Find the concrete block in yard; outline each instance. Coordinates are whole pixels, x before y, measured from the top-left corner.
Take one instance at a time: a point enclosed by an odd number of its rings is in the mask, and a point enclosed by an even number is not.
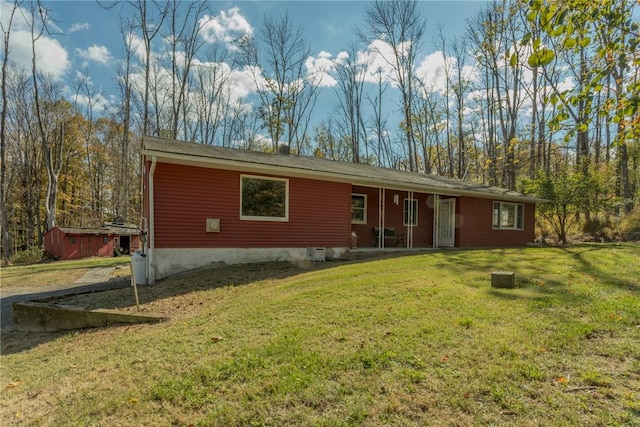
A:
[[[494,288],[515,288],[515,276],[514,272],[502,271],[496,271],[492,272],[491,281],[491,286]]]

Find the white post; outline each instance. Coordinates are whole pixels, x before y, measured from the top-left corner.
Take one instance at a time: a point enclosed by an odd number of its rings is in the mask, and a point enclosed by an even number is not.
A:
[[[434,248],[438,248],[439,218],[439,208],[440,210],[439,201],[439,196],[438,194],[434,194],[434,217],[433,240],[433,246]]]

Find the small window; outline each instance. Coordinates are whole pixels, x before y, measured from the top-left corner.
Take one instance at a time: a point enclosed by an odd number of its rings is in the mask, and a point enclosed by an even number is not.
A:
[[[403,220],[403,226],[418,226],[418,203],[417,199],[404,199]]]
[[[241,177],[241,210],[240,219],[245,220],[284,221],[288,221],[288,185],[289,183],[287,179],[250,176],[242,176]]]
[[[109,243],[109,237],[105,236],[104,238],[103,236],[103,243],[105,244]]]
[[[75,244],[76,242],[76,238],[74,237],[69,237],[69,241],[71,244]]]
[[[352,194],[351,209],[351,222],[354,224],[366,224],[367,222],[366,210],[367,206],[367,196],[362,194]]]
[[[499,202],[493,202],[493,214],[492,225],[494,229],[518,230],[522,230],[524,226],[524,205],[522,204]]]

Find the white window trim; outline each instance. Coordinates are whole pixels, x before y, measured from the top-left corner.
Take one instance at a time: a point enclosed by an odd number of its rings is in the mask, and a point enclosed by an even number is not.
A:
[[[284,222],[289,222],[289,180],[285,178],[280,178],[252,175],[240,174],[240,220],[255,221]],[[285,182],[285,217],[276,217],[254,216],[243,215],[242,211],[243,201],[243,178],[257,179],[264,180]]]
[[[524,230],[525,226],[524,216],[524,204],[511,202],[493,201],[492,205],[491,214],[492,230],[505,230],[520,231]],[[502,205],[510,205],[515,207],[515,223],[514,227],[504,227],[500,226],[500,217],[502,210]],[[496,203],[500,203],[500,210],[498,214],[498,224],[497,226],[493,223],[494,207]],[[522,206],[522,226],[520,229],[518,226],[518,206]]]
[[[366,194],[355,193],[351,193],[351,201],[353,197],[354,196],[360,196],[364,198],[363,217],[363,221],[351,220],[351,224],[367,224],[367,216],[368,198]],[[353,205],[351,207],[353,210]]]
[[[405,198],[403,204],[403,226],[409,226],[416,227],[418,226],[419,210],[419,206],[418,199],[414,198],[413,199]],[[414,220],[415,224],[410,224],[404,221],[407,216],[404,210],[406,203],[410,200],[413,202],[409,204],[415,204],[416,208],[416,212]]]

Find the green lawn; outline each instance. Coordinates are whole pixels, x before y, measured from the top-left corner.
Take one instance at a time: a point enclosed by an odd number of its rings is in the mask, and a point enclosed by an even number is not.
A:
[[[162,324],[97,329],[47,336],[41,335],[38,347],[1,356],[0,425],[237,425],[302,426],[391,425],[511,425],[515,426],[640,425],[640,249],[638,245],[576,245],[576,247],[445,251],[373,260],[319,263],[311,266],[276,263],[203,270],[170,278],[140,291],[144,309],[169,312],[171,320]],[[494,270],[513,270],[520,288],[511,290],[490,289],[490,273]]]
[[[75,260],[52,261],[35,264],[4,267],[0,270],[0,287],[34,287],[55,285],[72,283],[92,268],[99,267],[121,267],[128,275],[130,271],[129,261],[131,256],[123,256],[119,257],[94,257]],[[119,276],[126,273],[123,271],[116,274]]]

